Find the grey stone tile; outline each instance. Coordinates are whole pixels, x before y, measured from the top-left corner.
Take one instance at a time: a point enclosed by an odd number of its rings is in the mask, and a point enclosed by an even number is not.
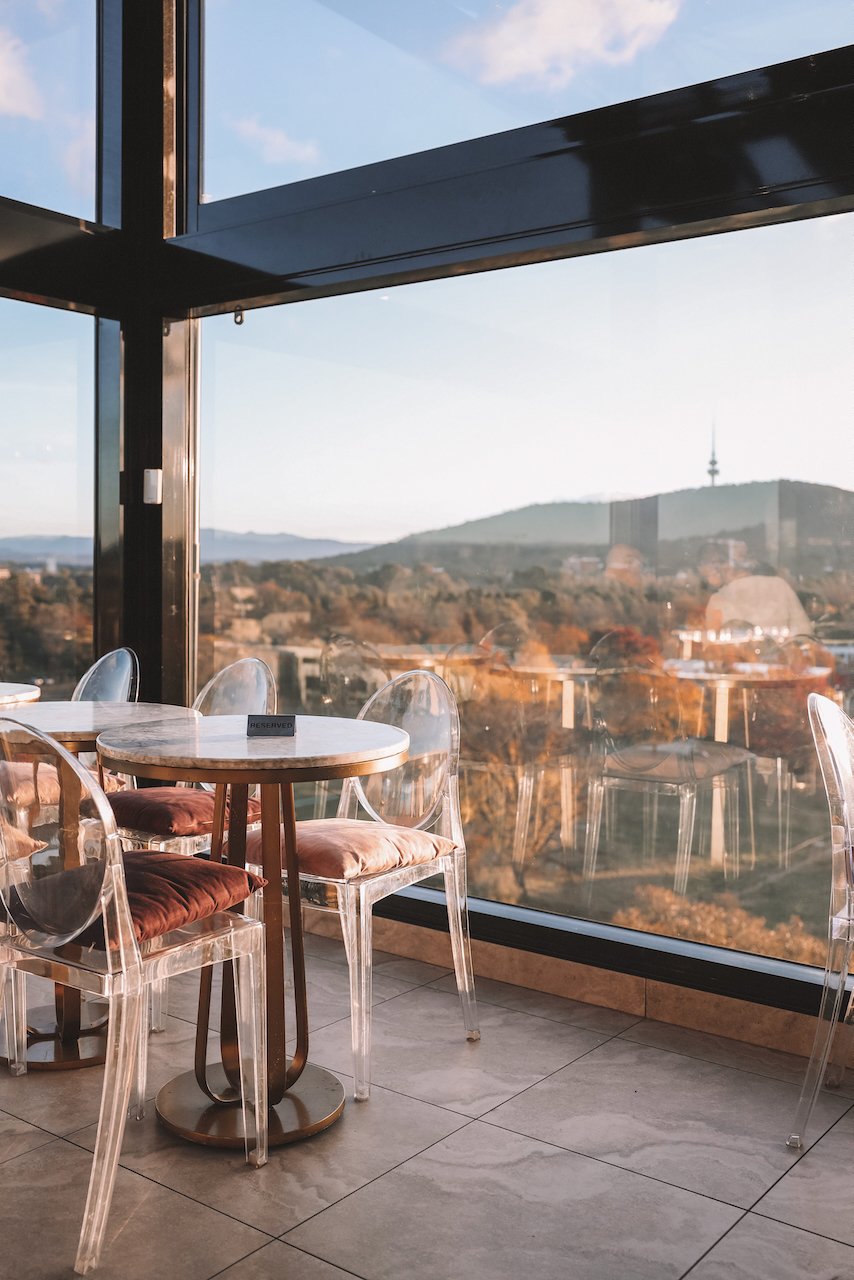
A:
[[[738,1215],[733,1208],[529,1139],[475,1122],[289,1233],[287,1241],[371,1280],[496,1280],[517,1280],[521,1274],[544,1280],[611,1280],[618,1277],[634,1280],[675,1280],[730,1227]]]
[[[215,1280],[352,1280],[353,1272],[344,1271],[283,1242],[275,1241],[220,1274]]]
[[[691,1270],[686,1280],[854,1280],[854,1249],[823,1237],[761,1218],[750,1212]]]
[[[413,987],[425,985],[435,982],[444,977],[450,976],[452,988],[456,990],[453,973],[446,968],[415,959],[397,956],[389,953],[375,952],[373,959],[374,972],[384,977],[394,978]]]
[[[372,1082],[473,1116],[480,1115],[601,1043],[603,1037],[591,1032],[489,1005],[480,1008],[481,1042],[467,1042],[457,997],[428,988],[420,988],[373,1007]],[[352,1072],[349,1022],[342,1022],[313,1035],[310,1052],[312,1060],[337,1072]]]
[[[489,1114],[488,1121],[748,1209],[790,1167],[796,1156],[784,1146],[798,1094],[794,1085],[621,1040],[616,1038]],[[847,1103],[831,1100],[822,1101],[817,1134],[834,1121]]]
[[[479,1003],[492,1004],[560,1022],[577,1026],[607,1035],[618,1034],[638,1021],[637,1016],[507,983],[481,978],[476,978],[476,994]],[[431,984],[436,989],[451,992],[456,992],[455,976],[451,974]]]
[[[315,958],[309,958],[306,967],[306,987],[310,1030],[314,1031],[344,1019],[349,1019],[350,1010],[349,972],[348,967]],[[376,1005],[402,994],[411,989],[412,984],[375,972],[372,983],[372,1004]],[[288,991],[286,995],[286,1008],[290,1009],[293,1003],[292,992]]]
[[[58,1071],[29,1071],[25,1076],[13,1077],[4,1069],[0,1070],[0,1106],[8,1113],[56,1135],[64,1135],[96,1121],[99,1113],[103,1079],[102,1066]],[[169,1018],[165,1032],[149,1037],[147,1096],[153,1097],[159,1088],[177,1074],[192,1067],[194,1051],[194,1028],[182,1021]]]
[[[271,1150],[269,1163],[259,1170],[246,1167],[242,1152],[212,1149],[181,1140],[163,1130],[150,1107],[143,1122],[128,1121],[120,1161],[123,1166],[273,1235],[278,1235],[460,1127],[464,1119],[448,1111],[377,1088],[367,1103],[347,1101],[342,1118],[326,1131],[305,1141]],[[73,1140],[91,1149],[96,1134],[94,1125],[73,1136]]]
[[[48,1144],[54,1140],[53,1135],[4,1112],[0,1112],[0,1162],[8,1161],[26,1152]]]
[[[205,1280],[262,1245],[267,1237],[253,1229],[127,1171],[119,1169],[102,1258],[97,1274],[103,1280],[150,1280],[154,1276],[169,1276],[171,1280]],[[20,1224],[22,1229],[6,1229],[3,1234],[3,1273],[19,1280],[66,1280],[70,1278],[82,1222],[91,1164],[90,1154],[64,1141],[59,1141],[0,1165],[0,1199],[5,1223]]]
[[[800,1088],[807,1066],[807,1059],[802,1057],[716,1035],[649,1020],[640,1020],[623,1032],[623,1038],[640,1043],[795,1083]],[[843,1098],[854,1098],[854,1073],[848,1072],[841,1086],[830,1093]]]
[[[790,1172],[757,1203],[755,1212],[854,1246],[854,1221],[851,1214],[851,1206],[854,1201],[854,1115],[849,1113],[806,1152]],[[807,1136],[818,1136],[822,1129],[822,1118],[814,1118]]]

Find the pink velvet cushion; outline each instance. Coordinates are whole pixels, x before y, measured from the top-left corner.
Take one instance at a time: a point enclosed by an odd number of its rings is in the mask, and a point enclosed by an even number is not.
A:
[[[211,833],[213,826],[215,799],[214,793],[187,787],[155,787],[127,791],[109,796],[118,827],[168,837],[196,836]],[[260,820],[260,801],[250,799],[248,809],[249,821]]]
[[[440,856],[451,853],[455,848],[454,842],[449,839],[416,829],[345,819],[323,819],[298,822],[296,827],[298,856],[301,874],[346,881],[403,867],[428,863]],[[261,832],[253,832],[247,839],[246,861],[255,864],[261,864]]]

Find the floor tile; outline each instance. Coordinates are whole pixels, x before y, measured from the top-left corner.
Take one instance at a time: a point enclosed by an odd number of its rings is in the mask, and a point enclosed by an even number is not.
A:
[[[708,1199],[475,1122],[289,1233],[287,1241],[371,1280],[512,1280],[527,1274],[539,1280],[677,1280],[736,1220],[737,1211]]]
[[[795,1155],[784,1146],[798,1092],[794,1085],[644,1046],[616,1038],[489,1114],[488,1121],[746,1208],[751,1206],[792,1165]],[[826,1129],[849,1103],[832,1099],[821,1102],[821,1121]]]
[[[762,1218],[752,1213],[745,1216],[688,1274],[685,1280],[854,1280],[854,1249],[814,1234]]]
[[[335,1266],[280,1241],[275,1241],[265,1246],[254,1254],[222,1272],[215,1280],[352,1280],[354,1273],[350,1270],[344,1271]]]
[[[609,1035],[619,1033],[637,1022],[637,1016],[493,980],[478,978],[476,982],[476,994],[479,1003],[492,1004]],[[437,990],[456,992],[456,982],[453,974],[430,984]]]
[[[205,1280],[265,1243],[265,1235],[127,1171],[119,1169],[102,1260],[96,1274],[100,1280],[148,1280],[157,1276],[168,1276],[170,1280]],[[64,1141],[56,1142],[0,1166],[0,1199],[5,1223],[30,1224],[30,1230],[5,1230],[3,1234],[3,1273],[18,1280],[69,1280],[79,1238],[91,1165],[91,1155]]]
[[[421,988],[373,1007],[373,1049],[371,1074],[372,1082],[476,1117],[601,1043],[603,1037],[592,1032],[486,1004],[480,1010],[481,1041],[473,1044],[465,1039],[458,997],[432,989]],[[345,1021],[312,1036],[311,1060],[336,1071],[352,1072],[349,1023]]]
[[[800,1087],[805,1075],[807,1060],[800,1056],[746,1043],[728,1038],[651,1020],[641,1020],[622,1032],[623,1038],[640,1043],[795,1083]],[[848,1072],[840,1088],[832,1092],[842,1098],[854,1098],[854,1073]]]
[[[8,1161],[24,1153],[54,1141],[54,1135],[4,1112],[0,1112],[0,1162]]]
[[[67,1134],[97,1120],[99,1113],[103,1079],[103,1067],[87,1067],[82,1069],[55,1071],[29,1071],[25,1076],[11,1077],[5,1069],[0,1070],[0,1106],[10,1114],[57,1135]],[[181,1020],[169,1018],[164,1032],[149,1037],[147,1096],[152,1098],[159,1088],[177,1074],[192,1067],[194,1051],[194,1028]]]
[[[810,1149],[787,1175],[755,1205],[755,1212],[854,1246],[854,1221],[850,1209],[854,1201],[854,1117],[850,1112]],[[813,1137],[821,1134],[821,1119],[810,1126]]]
[[[355,1103],[348,1097],[342,1118],[327,1131],[303,1142],[271,1150],[269,1162],[263,1169],[248,1169],[241,1152],[216,1150],[184,1141],[168,1133],[157,1121],[152,1107],[142,1122],[128,1121],[120,1161],[121,1165],[275,1236],[280,1234],[467,1123],[462,1116],[376,1087],[369,1102]],[[95,1139],[94,1125],[73,1136],[73,1140],[91,1149]]]

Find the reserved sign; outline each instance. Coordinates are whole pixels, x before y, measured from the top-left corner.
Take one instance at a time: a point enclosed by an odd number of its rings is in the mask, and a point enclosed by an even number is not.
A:
[[[295,715],[250,714],[247,718],[247,737],[295,737]]]

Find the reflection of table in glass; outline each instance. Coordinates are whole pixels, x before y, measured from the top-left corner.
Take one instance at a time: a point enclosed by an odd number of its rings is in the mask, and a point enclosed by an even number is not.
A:
[[[186,708],[163,704],[115,702],[57,701],[16,705],[5,710],[8,716],[53,738],[73,754],[95,752],[97,737],[103,730],[152,722],[191,723],[199,719],[198,713]],[[103,1064],[105,1051],[104,1021],[91,1024],[83,1024],[80,994],[77,990],[55,986],[55,1008],[43,1007],[28,1012],[28,1066],[32,1069],[62,1069]],[[60,831],[77,832],[79,813],[66,813],[61,809],[59,817]],[[76,834],[69,846],[76,850]]]
[[[804,688],[804,705],[808,689],[826,683],[832,673],[830,667],[809,667],[800,672],[787,671],[765,663],[735,663],[725,671],[712,670],[707,663],[697,660],[673,660],[665,664],[668,671],[679,679],[688,680],[699,685],[704,692],[707,687],[713,689],[713,736],[715,741],[728,742],[729,734],[731,693],[739,690],[741,694],[745,745],[750,750],[750,714],[749,694],[757,689],[772,690]],[[712,864],[722,864],[724,853],[722,800],[718,792],[713,794],[711,845]],[[701,699],[696,732],[701,737],[705,701]]]
[[[336,1076],[307,1062],[309,1038],[298,871],[293,783],[359,776],[387,771],[405,760],[409,744],[408,734],[387,724],[330,717],[297,716],[294,738],[247,738],[245,716],[204,717],[193,727],[159,725],[150,731],[130,729],[102,734],[97,745],[103,765],[146,778],[212,783],[231,790],[229,861],[244,863],[246,798],[250,785],[260,785],[266,943],[270,1144],[278,1145],[317,1133],[334,1122],[343,1111],[344,1091]],[[222,1064],[209,1071],[205,1059],[207,1018],[201,1015],[197,1029],[196,1068],[166,1085],[157,1096],[157,1114],[168,1129],[194,1142],[231,1147],[243,1147],[242,1113],[237,1101],[236,1031],[229,982],[224,982],[220,1040]],[[284,836],[284,866],[288,878],[296,1031],[293,1056],[287,1061],[284,1006],[285,960],[282,912],[282,832]],[[204,987],[199,1012],[206,1013]]]
[[[0,707],[4,708],[8,706],[35,702],[40,698],[41,689],[38,685],[4,682],[0,682]]]

